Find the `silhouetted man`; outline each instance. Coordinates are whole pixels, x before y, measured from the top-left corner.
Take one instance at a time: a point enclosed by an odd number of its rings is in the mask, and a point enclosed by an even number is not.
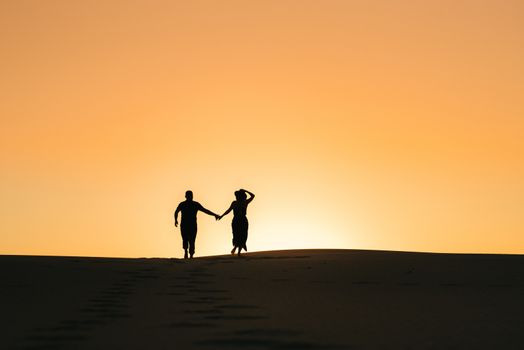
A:
[[[188,247],[190,256],[192,259],[195,251],[195,242],[197,231],[197,214],[199,210],[209,215],[213,216],[218,220],[219,216],[216,214],[204,208],[200,203],[193,201],[193,192],[189,190],[185,193],[186,200],[179,204],[174,214],[175,222],[175,226],[178,227],[178,213],[182,211],[182,216],[180,228],[183,241],[184,257],[186,260],[188,257]]]

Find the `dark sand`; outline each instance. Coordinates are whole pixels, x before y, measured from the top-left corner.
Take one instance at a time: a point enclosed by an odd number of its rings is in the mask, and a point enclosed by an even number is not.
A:
[[[524,349],[524,255],[469,255],[340,250],[302,250],[251,253],[242,258],[230,256],[207,257],[192,260],[6,256],[0,256],[1,349],[327,349]]]

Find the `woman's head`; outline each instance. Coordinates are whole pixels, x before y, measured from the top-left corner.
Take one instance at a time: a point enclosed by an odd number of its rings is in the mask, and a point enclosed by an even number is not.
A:
[[[241,201],[245,201],[247,198],[246,193],[244,191],[240,190],[236,191],[234,192],[236,193],[234,193],[237,200]]]

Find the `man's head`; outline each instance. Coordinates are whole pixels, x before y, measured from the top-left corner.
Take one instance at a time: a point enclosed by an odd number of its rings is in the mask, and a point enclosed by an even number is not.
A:
[[[190,201],[193,200],[193,192],[190,190],[189,190],[185,192],[185,198]]]

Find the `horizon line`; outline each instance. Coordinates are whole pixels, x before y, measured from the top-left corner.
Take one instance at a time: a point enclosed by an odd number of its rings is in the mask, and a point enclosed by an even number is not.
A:
[[[351,252],[390,253],[413,254],[449,255],[485,255],[508,256],[522,256],[524,253],[489,253],[467,252],[445,252],[423,251],[396,250],[384,249],[359,249],[337,248],[299,248],[295,249],[280,249],[255,251],[243,253],[243,255],[250,255],[264,253],[287,252],[316,251],[328,251],[333,252],[338,251]],[[71,258],[114,259],[143,260],[147,259],[180,260],[186,260],[182,258],[172,257],[130,257],[108,256],[69,255],[35,254],[0,254],[0,257],[44,257]],[[204,255],[193,258],[194,259],[199,259],[230,256],[232,254],[217,254],[215,255]]]

